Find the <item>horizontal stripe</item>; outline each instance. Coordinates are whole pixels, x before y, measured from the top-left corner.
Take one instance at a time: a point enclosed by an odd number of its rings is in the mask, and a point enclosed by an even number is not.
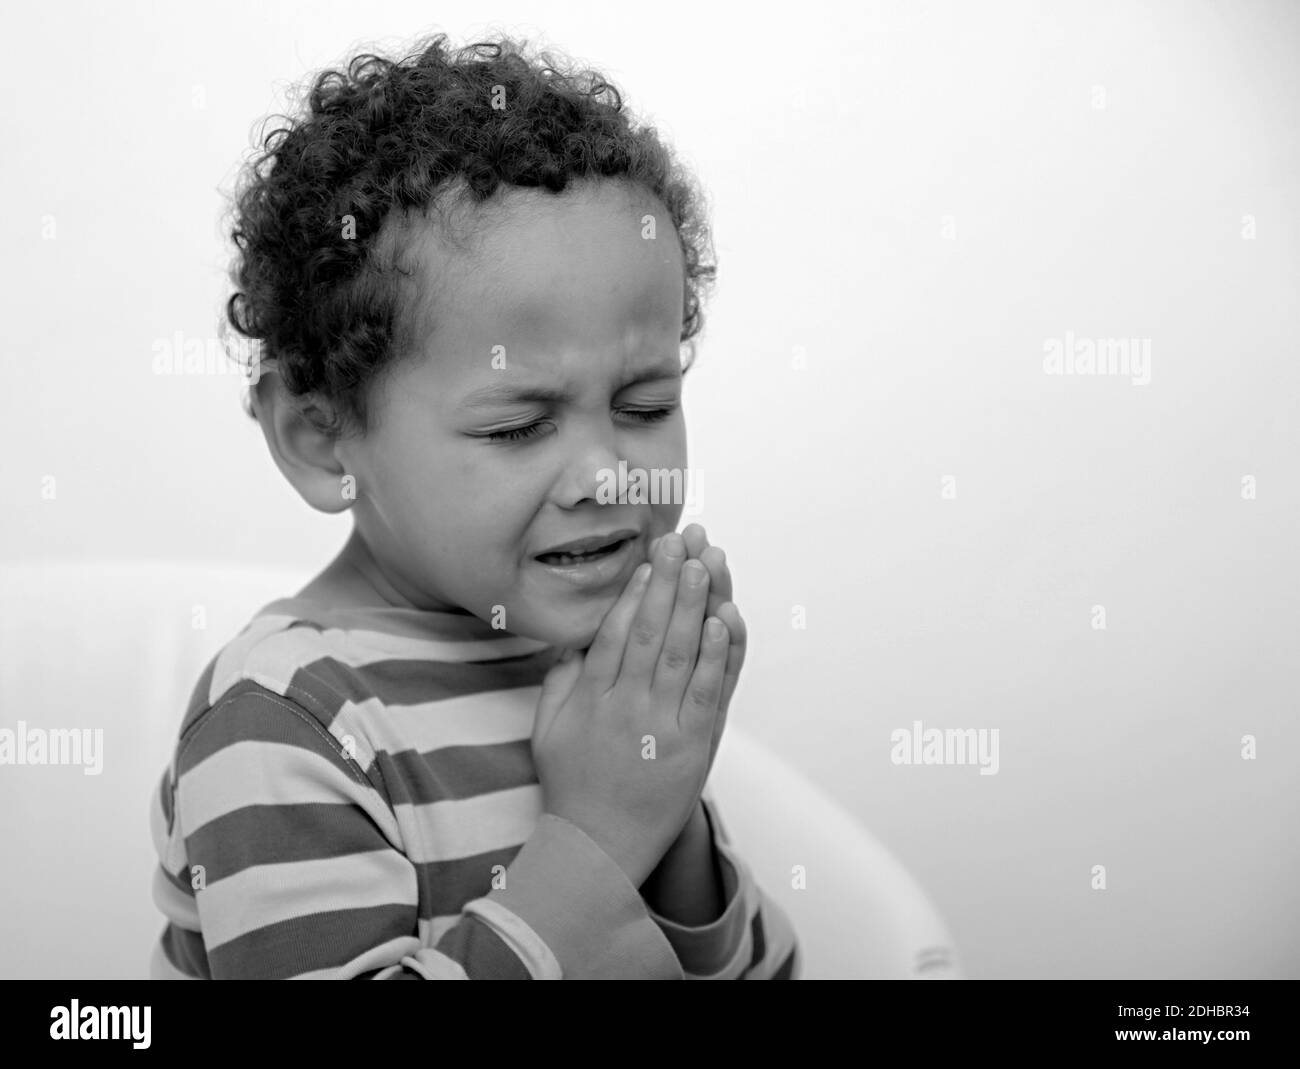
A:
[[[315,666],[317,684],[301,684],[306,691],[329,690],[351,677],[366,679],[368,667],[388,662],[408,662],[410,668],[398,670],[397,675],[417,673],[423,665],[426,684],[430,682],[428,668],[431,661],[438,664],[437,684],[446,684],[445,696],[485,689],[481,681],[500,671],[498,678],[522,679],[505,685],[530,685],[537,682],[537,665],[547,658],[554,659],[554,650],[534,640],[509,637],[459,643],[450,643],[391,636],[376,632],[287,625],[298,622],[288,617],[263,617],[219,656],[211,686],[212,703],[240,680],[250,680],[285,695],[296,673],[305,666]],[[333,680],[331,671],[316,664],[327,659],[352,670]],[[385,669],[374,678],[393,680],[393,670]],[[349,697],[345,686],[335,691],[338,698]],[[374,693],[373,684],[366,683],[367,693]],[[318,697],[328,703],[324,693]]]
[[[416,805],[457,800],[530,786],[539,782],[533,759],[530,739],[480,746],[450,746],[428,753],[406,751],[388,754],[383,759],[382,774],[387,782],[399,781],[405,789],[401,797],[394,797],[391,801]]]
[[[377,945],[407,936],[413,928],[413,909],[394,904],[340,910],[292,917],[278,923],[266,926],[210,949],[209,960],[214,978],[285,979],[343,966],[366,953]],[[411,937],[403,946],[416,947],[415,939]]]
[[[320,860],[294,862],[250,868],[209,885],[198,894],[199,907],[210,952],[225,943],[302,915],[395,906],[409,909],[410,930],[414,933],[418,900],[413,867],[406,858],[394,849]]]
[[[414,704],[397,703],[383,690],[377,692],[383,697],[364,704],[366,733],[373,747],[389,753],[408,750],[426,753],[450,746],[479,746],[531,739],[541,686],[502,690],[492,690],[477,694]]]
[[[380,795],[371,786],[357,784],[354,770],[342,771],[337,763],[296,745],[255,741],[234,743],[210,757],[182,777],[177,789],[181,831],[189,837],[210,821],[247,806],[265,806],[352,802],[364,808],[392,843],[398,842],[397,821]]]
[[[326,650],[318,644],[290,651],[280,667],[286,686],[307,696],[307,704],[316,703],[331,713],[346,701],[361,703],[379,694],[387,705],[429,704],[494,691],[541,686],[556,657],[554,651],[548,649],[530,657],[478,663],[450,663],[402,657],[391,651],[389,656],[358,665],[354,649]]]
[[[155,865],[151,889],[152,897],[155,904],[168,920],[191,930],[198,931],[201,927],[197,904],[193,894],[177,887],[170,875],[159,865]]]
[[[196,722],[178,745],[177,775],[182,777],[190,770],[227,746],[237,742],[260,741],[298,745],[324,756],[346,771],[349,767],[344,757],[338,754],[335,740],[328,730],[312,713],[282,696],[270,693],[256,684],[246,682],[233,690]]]
[[[521,844],[531,835],[543,811],[543,797],[540,783],[460,800],[441,801],[423,805],[397,804],[394,808],[411,860],[416,863],[470,857]]]
[[[352,804],[309,803],[302,804],[246,806],[206,822],[185,840],[188,858],[205,866],[205,880],[209,885],[253,866],[310,861],[385,850],[390,846],[365,811]]]
[[[525,980],[533,978],[516,953],[493,928],[474,915],[467,915],[462,922],[444,935],[435,949],[458,962],[470,980]]]
[[[455,915],[461,911],[465,903],[490,893],[494,879],[498,874],[504,879],[511,863],[517,855],[522,844],[516,844],[511,846],[457,859],[417,863],[417,878],[421,894],[421,916],[430,918],[442,915]]]

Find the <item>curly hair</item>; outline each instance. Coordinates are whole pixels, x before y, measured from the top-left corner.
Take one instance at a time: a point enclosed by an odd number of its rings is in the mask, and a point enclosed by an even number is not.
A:
[[[559,65],[549,51],[531,57],[527,44],[504,35],[457,49],[446,48],[447,34],[437,34],[397,60],[368,52],[312,78],[299,113],[269,132],[240,174],[233,200],[235,257],[229,275],[237,290],[226,303],[225,319],[275,367],[293,399],[321,398],[327,406],[300,405],[317,430],[334,437],[367,431],[367,391],[377,376],[406,350],[404,278],[402,220],[437,207],[449,240],[463,248],[444,204],[454,199],[468,218],[502,186],[541,188],[557,195],[578,179],[618,179],[645,188],[667,208],[684,254],[683,370],[695,362],[694,339],[703,325],[702,303],[717,274],[702,190],[652,129],[631,122],[619,91],[598,72]]]

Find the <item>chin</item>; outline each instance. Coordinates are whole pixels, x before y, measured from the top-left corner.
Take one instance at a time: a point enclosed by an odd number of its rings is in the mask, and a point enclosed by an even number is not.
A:
[[[616,599],[608,599],[608,603],[600,602],[583,609],[574,609],[567,612],[547,612],[521,626],[515,633],[565,649],[585,650],[592,644],[605,616]]]

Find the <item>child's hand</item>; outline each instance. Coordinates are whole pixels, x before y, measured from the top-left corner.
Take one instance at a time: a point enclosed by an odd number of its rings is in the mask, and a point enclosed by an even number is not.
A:
[[[547,675],[538,708],[531,745],[547,811],[575,823],[608,853],[639,887],[680,833],[698,801],[711,765],[728,656],[728,626],[720,623],[712,635],[704,627],[710,573],[701,562],[687,563],[684,537],[673,533],[661,539],[647,580],[634,577],[603,621],[590,648],[555,665]],[[646,736],[654,736],[654,758],[646,756]]]
[[[683,530],[682,536],[686,544],[688,559],[697,559],[706,566],[710,574],[709,594],[706,609],[707,615],[716,616],[727,625],[730,637],[719,715],[710,755],[710,769],[725,726],[729,704],[745,659],[747,647],[747,630],[738,608],[731,600],[733,593],[731,576],[723,549],[709,544],[705,530],[700,524],[692,523]],[[652,558],[663,536],[650,543],[649,552]]]

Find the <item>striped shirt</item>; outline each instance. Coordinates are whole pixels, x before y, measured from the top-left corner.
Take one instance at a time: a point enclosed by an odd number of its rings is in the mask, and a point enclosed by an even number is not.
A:
[[[542,642],[504,633],[473,616],[395,608],[333,609],[295,597],[268,604],[204,669],[183,717],[174,754],[151,804],[151,828],[159,859],[152,894],[167,922],[150,960],[153,978],[575,979],[579,978],[794,979],[800,975],[800,951],[788,917],[761,889],[729,842],[709,788],[702,794],[723,885],[724,913],[706,926],[683,926],[655,912],[611,857],[576,825],[544,810],[530,743],[540,687],[558,652]]]

